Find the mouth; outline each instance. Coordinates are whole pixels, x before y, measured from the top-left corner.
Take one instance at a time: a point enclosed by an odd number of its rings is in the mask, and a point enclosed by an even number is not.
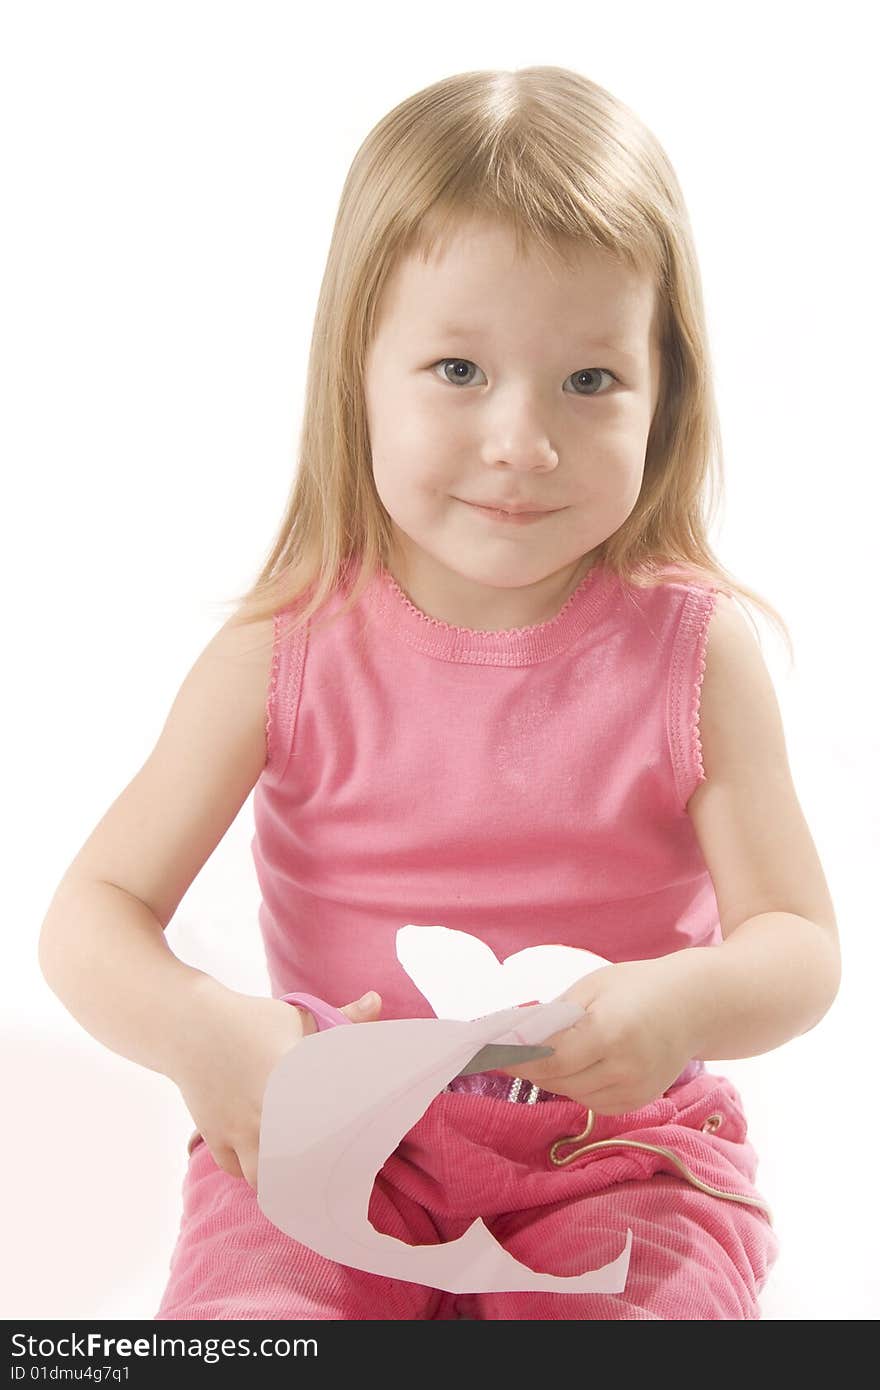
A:
[[[509,512],[499,508],[493,508],[470,502],[463,499],[457,499],[475,511],[495,520],[515,524],[527,524],[555,514],[563,508],[528,511]]]

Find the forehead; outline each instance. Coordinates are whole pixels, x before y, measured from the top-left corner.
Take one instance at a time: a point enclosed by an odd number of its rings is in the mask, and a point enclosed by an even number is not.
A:
[[[522,325],[575,334],[579,341],[626,350],[642,343],[651,329],[655,305],[654,287],[648,274],[624,264],[606,252],[583,246],[567,246],[558,253],[533,245],[518,246],[514,232],[500,224],[476,220],[449,232],[442,241],[426,250],[414,249],[401,257],[384,289],[382,308],[382,321],[401,330],[476,337]]]

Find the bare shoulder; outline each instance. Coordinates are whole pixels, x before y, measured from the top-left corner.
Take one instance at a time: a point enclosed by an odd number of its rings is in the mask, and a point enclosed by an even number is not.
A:
[[[270,675],[273,651],[274,621],[273,617],[244,622],[239,613],[235,613],[224,622],[207,644],[202,654],[210,665],[216,663],[234,667],[237,671],[250,674],[258,686],[264,677],[267,684]]]
[[[788,759],[782,716],[773,683],[759,643],[742,609],[727,593],[718,592],[708,628],[705,669],[700,704],[700,724],[704,769],[707,777],[726,777],[737,767],[742,768],[746,746],[751,750],[753,760],[768,775],[788,768]]]
[[[180,691],[192,690],[193,706],[226,711],[227,731],[236,727],[245,739],[250,735],[253,756],[265,761],[267,749],[264,742],[266,710],[273,655],[274,621],[272,617],[246,622],[236,612],[221,625],[198,655]]]

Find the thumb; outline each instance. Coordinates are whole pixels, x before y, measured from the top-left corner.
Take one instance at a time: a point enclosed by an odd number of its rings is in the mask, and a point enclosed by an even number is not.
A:
[[[374,991],[370,991],[359,1000],[344,1007],[341,1011],[353,1022],[361,1022],[374,1020],[381,1011],[382,1005],[381,997]]]

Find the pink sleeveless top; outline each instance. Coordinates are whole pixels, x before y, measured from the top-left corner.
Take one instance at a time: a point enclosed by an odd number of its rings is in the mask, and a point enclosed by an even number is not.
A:
[[[434,1016],[432,1008],[396,958],[395,935],[404,924],[440,925],[479,936],[500,960],[527,947],[548,943],[585,948],[612,962],[657,957],[685,947],[722,943],[715,892],[685,805],[703,778],[698,720],[707,631],[718,590],[679,577],[647,591],[623,584],[600,564],[593,566],[552,621],[496,633],[455,627],[420,612],[384,567],[354,609],[324,628],[284,632],[285,607],[276,616],[272,671],[267,707],[267,761],[254,790],[253,856],[262,896],[259,917],[273,997],[300,990],[342,1007],[372,988],[382,994],[382,1018]],[[321,617],[340,605],[335,596]]]

